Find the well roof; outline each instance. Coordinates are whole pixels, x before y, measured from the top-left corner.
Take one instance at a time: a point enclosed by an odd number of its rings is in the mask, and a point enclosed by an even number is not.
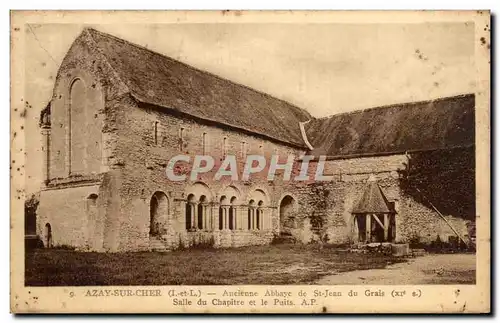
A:
[[[382,191],[380,187],[377,183],[373,181],[369,181],[365,189],[361,198],[358,202],[353,208],[351,213],[355,214],[376,213],[390,213],[394,212],[391,207],[387,199]]]

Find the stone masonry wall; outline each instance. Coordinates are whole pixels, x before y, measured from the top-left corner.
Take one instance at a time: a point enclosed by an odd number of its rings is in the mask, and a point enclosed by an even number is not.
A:
[[[324,174],[333,177],[328,182],[306,181],[284,181],[279,171],[274,181],[267,181],[265,171],[247,181],[232,180],[227,176],[218,181],[213,180],[214,173],[225,154],[238,156],[238,168],[241,174],[243,159],[242,147],[247,146],[247,154],[264,154],[269,161],[272,154],[293,154],[298,157],[303,151],[246,134],[192,120],[186,117],[168,114],[150,107],[140,107],[130,100],[127,107],[116,109],[117,117],[121,122],[117,127],[118,137],[116,159],[119,160],[121,178],[118,193],[120,201],[120,213],[112,250],[148,250],[150,246],[149,234],[151,198],[155,192],[164,192],[168,201],[168,214],[162,239],[169,248],[186,247],[209,240],[216,245],[225,247],[251,244],[270,243],[272,236],[280,233],[280,203],[285,195],[293,196],[297,206],[291,213],[291,234],[304,244],[316,240],[322,240],[328,243],[349,243],[355,241],[351,211],[354,204],[361,197],[369,177],[375,177],[388,199],[396,205],[396,242],[409,242],[418,233],[420,241],[429,242],[439,234],[444,237],[449,234],[449,227],[432,209],[420,203],[411,203],[401,188],[401,175],[408,165],[408,155],[381,156],[327,161]],[[198,199],[201,194],[207,195],[210,204],[209,212],[216,219],[220,199],[229,185],[238,192],[237,206],[241,206],[242,221],[232,233],[202,234],[187,233],[185,225],[185,206],[188,193],[194,193]],[[202,175],[197,179],[172,183],[165,175],[165,169],[170,158],[179,154],[186,154],[192,157],[203,152],[214,157],[216,164],[213,172]],[[271,226],[267,230],[246,234],[245,207],[256,191],[262,191],[267,198],[265,202],[266,216],[270,217]],[[458,217],[450,217],[450,221],[462,234],[466,222]],[[317,163],[312,162],[308,171],[312,179]],[[298,174],[299,163],[293,170],[292,178]],[[178,171],[189,174],[189,166]],[[462,167],[459,163],[453,167]]]
[[[324,182],[308,182],[295,184],[300,206],[298,222],[297,238],[305,242],[312,240],[321,240],[335,244],[353,242],[356,238],[354,234],[351,211],[354,205],[362,195],[368,179],[373,176],[389,201],[394,203],[396,211],[396,242],[407,242],[418,241],[424,243],[432,243],[439,234],[441,241],[448,241],[449,236],[455,235],[447,223],[428,205],[424,204],[421,200],[417,201],[402,188],[402,179],[407,169],[409,156],[405,155],[384,156],[331,160],[326,162],[324,174],[333,176],[332,180]],[[468,159],[461,156],[455,158],[449,157],[438,159],[444,169],[452,169],[456,172],[467,172],[470,167]],[[457,209],[455,213],[445,213],[446,220],[464,237],[468,236],[466,224],[470,221]],[[444,181],[447,172],[443,171],[443,175],[435,180]],[[314,165],[310,170],[311,176],[315,171]],[[453,156],[460,155],[460,151],[455,151]],[[457,186],[454,190],[461,190],[462,186]],[[428,197],[436,199],[435,195]],[[307,232],[308,224],[311,230]],[[434,204],[439,205],[435,200]]]
[[[404,167],[405,156],[394,155],[392,156],[385,156],[326,161],[323,175],[332,177],[327,181],[320,181],[292,182],[295,188],[295,193],[299,201],[299,209],[296,226],[295,235],[297,239],[305,243],[317,240],[321,240],[328,243],[340,244],[353,242],[355,238],[353,234],[351,210],[363,193],[368,179],[373,176],[381,187],[388,199],[397,202],[400,198],[399,180],[397,170]],[[309,168],[309,177],[313,178],[316,171],[317,163],[312,161]]]
[[[203,194],[207,196],[210,214],[217,218],[220,199],[230,187],[238,199],[235,204],[243,217],[230,237],[226,234],[218,234],[215,243],[221,246],[239,246],[247,244],[256,244],[269,243],[272,238],[272,232],[279,233],[278,204],[285,194],[292,194],[291,188],[284,184],[279,174],[273,182],[267,182],[265,171],[257,176],[251,176],[250,181],[232,180],[228,175],[217,181],[212,178],[225,155],[236,155],[239,174],[242,172],[245,155],[264,154],[269,162],[271,154],[293,154],[297,156],[304,151],[298,149],[232,130],[192,120],[185,116],[175,116],[151,107],[138,106],[131,102],[129,106],[122,107],[118,118],[121,122],[118,130],[120,138],[117,147],[117,156],[123,163],[121,170],[123,176],[119,192],[121,199],[121,216],[119,244],[118,250],[145,250],[149,248],[150,208],[151,197],[157,192],[163,192],[168,198],[168,220],[163,238],[170,247],[189,246],[193,245],[193,234],[187,234],[185,220],[185,205],[188,194],[193,193],[197,199]],[[165,169],[170,158],[179,154],[185,154],[193,157],[204,153],[213,157],[216,165],[211,173],[203,174],[197,179],[177,182],[171,181],[166,177]],[[263,196],[265,218],[269,220],[268,225],[264,230],[248,232],[247,223],[247,205],[254,196]]]
[[[101,251],[115,249],[113,234],[117,235],[113,218],[119,218],[119,211],[115,210],[120,176],[120,162],[116,158],[114,147],[117,141],[116,130],[116,108],[124,105],[119,102],[127,99],[126,88],[113,71],[109,65],[100,55],[93,42],[86,33],[82,33],[69,50],[62,63],[57,75],[51,100],[51,111],[50,148],[45,152],[49,154],[48,163],[48,179],[42,188],[37,220],[39,233],[43,235],[45,223],[50,222],[53,229],[53,244],[74,246],[80,249]],[[69,154],[71,145],[70,134],[70,123],[75,127],[77,139],[72,148],[78,150],[79,157],[76,174],[72,169],[71,160]],[[86,212],[89,194],[97,194],[95,202],[98,211]],[[80,83],[78,96],[71,98],[70,94],[72,86],[77,79]],[[81,111],[70,115],[69,110],[77,109]]]
[[[39,205],[37,221],[37,234],[41,237],[45,244],[47,240],[45,226],[50,223],[52,234],[52,242],[53,246],[70,246],[75,247],[80,250],[86,250],[96,248],[100,243],[102,247],[102,222],[98,221],[103,217],[102,213],[96,215],[94,224],[89,222],[89,202],[88,197],[94,194],[99,195],[99,186],[95,185],[86,186],[70,187],[46,190],[41,191],[40,199],[43,203]],[[96,228],[93,231],[92,237],[88,237],[89,229],[89,224]],[[97,210],[102,209],[102,205],[97,204]],[[88,245],[91,240],[95,245]]]
[[[107,62],[100,55],[87,34],[83,33],[73,44],[62,63],[57,75],[51,102],[51,141],[49,167],[49,179],[55,179],[84,176],[106,172],[114,161],[109,159],[113,154],[113,145],[116,139],[113,133],[113,112],[108,108],[121,99],[126,92],[126,88],[116,76]],[[78,84],[78,93],[71,94],[74,84]],[[69,155],[72,148],[74,155],[79,157],[77,161]],[[71,161],[78,164],[71,168]]]

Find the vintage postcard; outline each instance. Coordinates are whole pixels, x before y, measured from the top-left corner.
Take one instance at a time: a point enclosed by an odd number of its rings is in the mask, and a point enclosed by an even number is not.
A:
[[[11,311],[15,313],[489,313],[490,303],[490,11],[307,11],[268,12],[236,11],[12,11],[11,16]]]

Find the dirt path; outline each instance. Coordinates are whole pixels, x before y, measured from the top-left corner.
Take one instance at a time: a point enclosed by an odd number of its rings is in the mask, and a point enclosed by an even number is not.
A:
[[[388,266],[383,269],[373,269],[347,272],[323,277],[314,283],[324,285],[361,284],[371,285],[376,284],[402,285],[407,284],[475,284],[476,262],[476,258],[474,254],[433,254],[411,259],[405,263],[400,263]]]

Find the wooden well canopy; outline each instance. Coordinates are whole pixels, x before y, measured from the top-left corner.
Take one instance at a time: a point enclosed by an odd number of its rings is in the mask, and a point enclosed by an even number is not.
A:
[[[394,241],[396,228],[395,223],[395,212],[393,204],[388,201],[379,185],[372,179],[370,179],[360,199],[351,212],[354,218],[354,231],[358,230],[354,237],[360,242],[370,243],[371,242],[390,242]]]

